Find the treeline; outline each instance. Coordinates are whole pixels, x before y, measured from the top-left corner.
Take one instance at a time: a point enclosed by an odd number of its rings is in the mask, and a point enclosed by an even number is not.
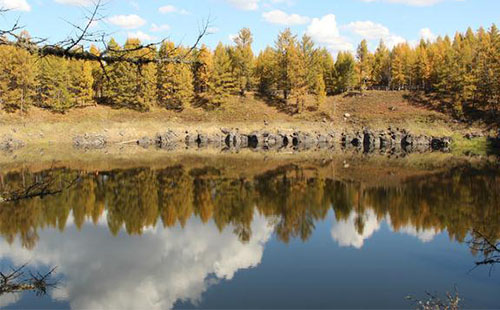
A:
[[[166,227],[185,226],[190,218],[195,217],[205,223],[212,221],[221,231],[230,228],[243,241],[248,241],[252,234],[251,225],[255,215],[260,214],[273,222],[278,239],[285,242],[295,238],[308,239],[314,231],[317,222],[324,220],[332,209],[338,222],[347,220],[352,214],[356,214],[355,227],[359,234],[363,234],[366,219],[364,215],[369,210],[373,210],[378,219],[390,218],[391,226],[396,230],[413,227],[418,231],[429,229],[447,232],[452,239],[464,242],[473,230],[480,231],[493,240],[500,240],[500,178],[495,169],[479,170],[471,168],[458,168],[429,177],[411,179],[395,187],[366,187],[358,183],[341,181],[317,176],[317,171],[294,165],[285,165],[250,178],[229,177],[215,167],[193,168],[177,166],[156,170],[146,168],[94,173],[82,173],[72,170],[60,169],[32,174],[19,172],[0,175],[0,193],[32,187],[34,183],[46,180],[57,190],[60,184],[74,184],[58,194],[0,203],[0,235],[10,243],[18,238],[28,248],[35,246],[39,231],[49,227],[57,228],[63,231],[71,217],[79,230],[87,222],[97,223],[105,217],[109,230],[115,235],[124,230],[130,234],[141,234],[149,227],[160,225]]]
[[[279,34],[273,46],[269,46],[255,56],[252,48],[253,39],[251,31],[245,28],[240,31],[230,46],[219,44],[213,52],[204,45],[190,53],[188,49],[165,41],[160,48],[139,48],[140,40],[128,39],[123,47],[112,40],[107,46],[106,55],[144,58],[153,57],[182,59],[181,61],[138,65],[119,61],[108,64],[61,58],[50,56],[39,58],[18,47],[12,46],[0,46],[0,107],[6,111],[25,110],[30,106],[37,106],[57,111],[92,104],[103,104],[146,111],[153,107],[180,110],[190,104],[207,107],[218,107],[232,95],[244,95],[249,91],[256,91],[260,96],[278,101],[295,108],[300,113],[311,100],[316,105],[322,104],[327,96],[355,90],[376,89],[421,91],[431,95],[457,116],[461,116],[468,108],[496,111],[500,110],[500,35],[497,27],[493,25],[487,30],[480,28],[476,33],[469,28],[465,33],[456,33],[453,39],[447,36],[431,41],[422,40],[414,47],[407,43],[400,43],[389,50],[382,40],[374,53],[369,51],[366,39],[360,43],[354,56],[349,52],[339,52],[335,59],[326,49],[317,47],[309,36],[305,35],[300,39],[288,29]],[[95,54],[102,53],[96,47],[91,47],[90,52]],[[25,32],[19,40],[30,40]]]

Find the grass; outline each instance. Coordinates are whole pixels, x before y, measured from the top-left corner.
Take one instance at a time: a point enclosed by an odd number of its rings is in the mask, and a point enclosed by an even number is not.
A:
[[[452,136],[453,140],[451,149],[453,153],[458,155],[463,154],[486,155],[488,154],[488,142],[486,137],[481,137],[470,139],[470,140],[463,137],[463,135],[455,134]]]
[[[412,104],[406,99],[409,94],[405,92],[377,91],[366,91],[363,95],[357,96],[340,95],[327,98],[326,102],[317,108],[312,97],[308,97],[305,111],[299,114],[288,114],[271,102],[266,102],[249,92],[245,97],[233,96],[219,108],[214,110],[207,110],[197,107],[188,106],[181,112],[171,111],[157,107],[148,112],[143,112],[99,106],[71,110],[64,114],[53,113],[37,108],[32,108],[25,114],[0,112],[0,139],[4,136],[11,136],[24,141],[29,144],[71,143],[72,137],[86,133],[97,133],[107,135],[110,142],[121,142],[147,136],[153,136],[164,129],[193,130],[217,130],[222,127],[236,128],[249,131],[264,128],[264,120],[268,125],[267,129],[295,129],[322,130],[326,128],[340,131],[368,127],[374,129],[385,129],[390,126],[407,129],[413,133],[437,136],[452,136],[470,129],[464,125],[456,124],[447,115]],[[346,113],[351,115],[347,118],[343,117]]]

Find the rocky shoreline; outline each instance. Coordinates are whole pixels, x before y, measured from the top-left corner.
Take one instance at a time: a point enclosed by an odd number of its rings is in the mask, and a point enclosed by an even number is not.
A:
[[[451,137],[440,137],[420,135],[414,135],[406,130],[397,128],[378,131],[368,129],[344,131],[339,132],[331,130],[321,132],[317,131],[289,130],[263,130],[248,132],[243,132],[236,128],[220,128],[219,132],[206,132],[198,130],[179,132],[169,129],[150,137],[146,136],[128,143],[134,143],[144,148],[155,146],[162,149],[176,149],[180,147],[193,148],[201,148],[210,147],[222,149],[232,149],[236,150],[245,148],[259,150],[270,150],[289,149],[293,150],[314,149],[324,149],[337,147],[348,148],[359,148],[366,152],[381,150],[393,149],[408,152],[447,151],[450,147],[452,141]],[[73,144],[75,148],[96,149],[107,147],[108,143],[105,135],[84,135],[73,138]]]

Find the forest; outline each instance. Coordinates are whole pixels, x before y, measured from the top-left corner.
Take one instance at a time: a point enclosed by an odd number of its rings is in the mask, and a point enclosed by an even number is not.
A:
[[[113,38],[106,46],[106,55],[120,57],[124,52],[140,59],[171,57],[179,60],[171,62],[142,62],[138,64],[118,61],[107,63],[49,55],[41,56],[21,47],[32,39],[26,31],[18,35],[17,44],[0,44],[0,109],[8,112],[25,111],[34,106],[62,113],[72,108],[78,108],[100,104],[120,108],[148,111],[154,108],[162,108],[179,111],[189,105],[213,110],[223,105],[230,96],[244,96],[251,93],[266,101],[280,102],[294,113],[300,113],[306,108],[322,105],[328,96],[346,93],[360,95],[366,90],[409,91],[409,99],[422,103],[429,101],[438,102],[437,108],[459,119],[477,115],[481,118],[496,118],[500,107],[500,34],[495,24],[488,29],[480,28],[475,32],[470,28],[464,33],[457,32],[452,40],[449,36],[439,37],[435,41],[422,40],[415,46],[403,42],[389,49],[382,40],[374,52],[370,51],[366,40],[361,41],[354,54],[348,51],[339,52],[335,57],[328,51],[315,45],[311,37],[305,35],[300,38],[288,29],[283,30],[276,39],[273,46],[268,46],[257,54],[252,49],[253,36],[250,29],[242,28],[229,46],[219,43],[213,52],[204,44],[192,50],[165,40],[159,47],[144,45],[137,39],[129,38],[122,47]],[[87,50],[95,56],[104,53],[94,45]],[[7,42],[4,36],[0,41]],[[72,49],[84,49],[77,46]]]

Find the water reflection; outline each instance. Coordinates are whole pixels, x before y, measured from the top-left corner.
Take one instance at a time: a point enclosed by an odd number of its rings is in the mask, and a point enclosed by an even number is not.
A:
[[[396,185],[368,186],[362,182],[348,181],[325,175],[317,167],[289,164],[251,176],[229,175],[211,166],[192,168],[177,165],[161,169],[143,168],[94,172],[58,169],[32,173],[24,171],[2,175],[0,193],[13,192],[44,180],[51,180],[49,187],[55,195],[37,196],[0,204],[0,256],[16,265],[29,262],[37,266],[59,266],[59,272],[65,276],[64,284],[51,292],[52,299],[66,301],[75,309],[132,309],[143,308],[160,309],[171,308],[179,301],[201,302],[201,294],[218,281],[231,280],[237,271],[259,266],[265,246],[273,234],[282,242],[288,243],[296,239],[307,241],[314,233],[317,223],[328,217],[334,217],[330,231],[331,239],[340,246],[360,249],[387,223],[392,231],[416,237],[422,242],[430,242],[439,233],[446,232],[453,241],[465,242],[472,231],[479,231],[492,240],[500,240],[500,177],[495,168],[460,167],[429,175],[412,177]],[[0,300],[2,306],[15,303],[19,296]]]

